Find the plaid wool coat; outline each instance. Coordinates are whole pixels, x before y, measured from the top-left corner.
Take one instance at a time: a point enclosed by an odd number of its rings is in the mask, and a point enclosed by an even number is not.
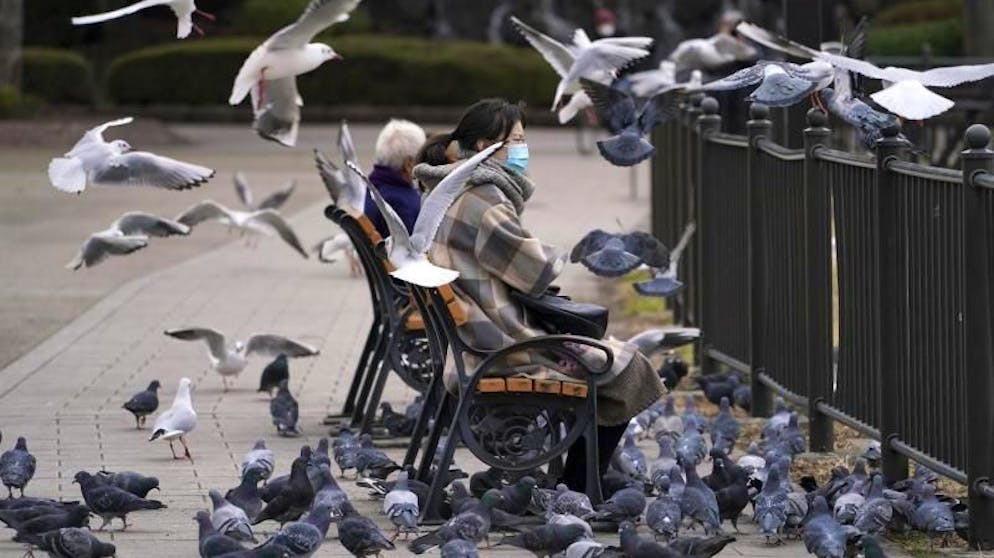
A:
[[[458,329],[462,339],[473,347],[488,351],[496,350],[547,333],[529,324],[523,308],[509,295],[511,288],[535,295],[545,292],[565,266],[568,255],[542,243],[524,228],[520,218],[525,203],[534,192],[534,185],[527,177],[492,159],[479,166],[447,212],[428,253],[432,263],[460,272],[455,284],[455,291],[467,313],[467,322]],[[599,421],[603,424],[619,424],[625,422],[660,398],[666,390],[649,363],[631,344],[610,340],[602,342],[613,349],[614,365],[608,376],[612,379],[599,388]],[[429,191],[460,163],[438,166],[422,164],[414,168],[415,176]],[[603,363],[603,355],[589,351],[579,357],[590,359],[595,366]],[[446,384],[453,390],[457,380],[454,370],[446,370]],[[466,360],[467,372],[479,363]]]

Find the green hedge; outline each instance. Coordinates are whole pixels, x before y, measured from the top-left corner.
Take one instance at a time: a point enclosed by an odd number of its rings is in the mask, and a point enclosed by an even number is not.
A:
[[[24,93],[38,97],[49,103],[58,104],[93,104],[95,97],[95,86],[92,67],[88,60],[79,54],[68,50],[41,48],[24,48],[23,53],[22,89]]]
[[[880,11],[873,19],[872,24],[876,26],[883,26],[935,22],[949,19],[962,18],[963,10],[963,0],[914,0],[900,3]]]
[[[936,56],[958,56],[963,54],[963,23],[961,17],[927,23],[871,28],[869,39],[869,52],[875,55],[888,56],[917,56],[921,54],[923,45],[927,43],[931,48],[931,53]]]
[[[468,104],[483,97],[496,96],[523,100],[533,106],[546,106],[552,97],[558,80],[553,70],[533,50],[465,42],[437,42],[414,38],[350,35],[335,39],[332,46],[344,57],[344,61],[327,63],[317,70],[299,78],[301,94],[308,105],[335,104],[447,106]],[[132,52],[114,61],[109,69],[108,92],[111,99],[119,104],[168,104],[213,105],[225,103],[238,70],[245,58],[259,43],[259,39],[239,38],[176,43]]]

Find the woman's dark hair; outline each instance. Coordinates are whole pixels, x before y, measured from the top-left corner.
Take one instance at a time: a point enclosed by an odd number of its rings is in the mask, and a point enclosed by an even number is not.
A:
[[[457,141],[461,149],[475,151],[477,140],[497,141],[506,139],[517,122],[525,123],[524,103],[512,103],[500,98],[492,98],[479,101],[470,106],[463,114],[454,131],[448,134],[437,134],[428,139],[420,151],[417,158],[418,162],[426,162],[432,165],[447,164],[446,150],[451,141]]]

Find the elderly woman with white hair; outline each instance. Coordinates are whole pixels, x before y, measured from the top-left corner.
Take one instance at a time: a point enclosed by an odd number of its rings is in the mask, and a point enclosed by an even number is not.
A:
[[[392,119],[380,132],[375,145],[375,165],[369,176],[370,181],[390,206],[394,209],[409,231],[413,229],[421,207],[421,193],[414,185],[412,173],[418,152],[426,140],[426,135],[421,127],[407,120]],[[387,224],[374,203],[371,195],[367,192],[364,211],[384,238],[390,235]]]

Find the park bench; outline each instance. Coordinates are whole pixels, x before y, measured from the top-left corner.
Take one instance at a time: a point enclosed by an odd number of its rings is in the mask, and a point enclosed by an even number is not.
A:
[[[391,372],[396,373],[406,385],[422,393],[426,391],[431,380],[433,369],[423,321],[405,289],[390,277],[383,259],[376,255],[375,248],[382,240],[372,223],[366,216],[331,205],[325,209],[326,217],[340,226],[352,243],[368,284],[373,308],[373,320],[357,365],[342,414],[325,419],[328,424],[342,418],[347,419],[351,427],[356,427],[365,433],[371,432],[384,387]]]

